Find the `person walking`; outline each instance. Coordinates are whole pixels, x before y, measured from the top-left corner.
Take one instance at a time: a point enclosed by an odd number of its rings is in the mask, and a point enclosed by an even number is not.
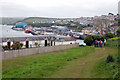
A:
[[[102,48],[102,45],[103,41],[102,43],[101,39],[99,43],[101,48]]]
[[[104,46],[106,46],[106,39],[104,39]]]
[[[97,41],[96,39],[94,43],[95,47],[97,47]]]
[[[100,41],[98,39],[97,43],[97,47],[100,47],[100,43],[99,45]]]

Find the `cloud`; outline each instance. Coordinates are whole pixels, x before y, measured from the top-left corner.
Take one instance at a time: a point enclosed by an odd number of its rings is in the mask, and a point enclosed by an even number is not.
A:
[[[15,17],[20,17],[37,16],[54,17],[72,17],[89,16],[94,16],[99,15],[106,14],[110,12],[115,13],[113,14],[117,14],[117,10],[118,10],[117,6],[119,0],[1,0],[0,3],[1,3],[0,6],[2,9],[2,16]]]

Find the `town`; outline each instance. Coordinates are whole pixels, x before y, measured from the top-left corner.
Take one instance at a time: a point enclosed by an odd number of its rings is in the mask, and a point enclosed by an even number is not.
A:
[[[2,16],[0,15],[0,46],[0,79],[16,79],[14,80],[23,79],[42,79],[46,80],[50,78],[50,79],[61,80],[86,79],[97,80],[95,79],[116,80],[120,80],[120,65],[119,67],[120,60],[119,51],[120,46],[119,42],[120,38],[120,1],[116,0],[58,0],[3,0],[1,5],[2,11]]]
[[[69,19],[54,20],[46,21],[48,20],[44,21],[40,21],[42,22],[34,20],[32,23],[32,24],[30,24],[27,25],[27,23],[23,23],[23,22],[16,23],[16,25],[12,28],[16,30],[21,30],[25,29],[26,34],[27,33],[31,33],[30,32],[34,35],[58,35],[73,36],[71,35],[78,37],[79,38],[81,38],[77,36],[79,36],[84,34],[87,35],[87,34],[89,35],[94,34],[92,35],[97,34],[105,34],[106,32],[115,33],[118,29],[119,27],[117,26],[118,20],[117,21],[118,17],[118,13],[117,15],[115,15],[111,13],[107,14],[109,15],[104,15],[92,17],[83,17],[77,18],[71,19],[73,18]],[[49,23],[53,24],[52,23],[56,23],[56,25],[54,24],[54,25],[46,27],[42,26],[44,27],[30,26],[33,24],[38,24],[36,23]],[[61,26],[57,25],[58,24],[64,25],[66,24],[70,24],[73,29],[72,29],[67,26]],[[80,24],[83,28],[81,30],[81,27],[79,26]],[[79,25],[77,25],[78,23]]]

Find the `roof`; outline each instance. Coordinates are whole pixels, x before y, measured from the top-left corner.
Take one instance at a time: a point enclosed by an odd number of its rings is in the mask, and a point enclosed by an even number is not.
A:
[[[16,26],[21,25],[22,26],[23,25],[27,25],[27,23],[19,22],[15,24],[18,25]]]
[[[11,42],[16,41],[26,41],[27,40],[32,41],[45,40],[46,38],[46,36],[42,36],[38,37],[6,37],[2,38],[2,42],[6,42],[10,39]],[[76,39],[69,37],[60,37],[62,38],[66,41],[74,41]],[[47,36],[47,39],[50,40],[51,40],[52,37],[55,41],[56,39],[56,37],[51,36]],[[1,38],[0,37],[0,39],[1,39]],[[57,41],[58,41],[58,40],[57,39]]]

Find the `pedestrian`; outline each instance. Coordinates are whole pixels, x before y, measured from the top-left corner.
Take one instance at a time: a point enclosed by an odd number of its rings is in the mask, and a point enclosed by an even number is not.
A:
[[[99,45],[100,41],[98,39],[97,43],[97,47],[100,47],[100,43]]]
[[[94,43],[95,47],[97,47],[97,40],[95,40]]]
[[[106,39],[104,39],[104,46],[106,46]]]
[[[102,45],[103,41],[102,43],[101,39],[99,43],[101,48],[102,48]]]

